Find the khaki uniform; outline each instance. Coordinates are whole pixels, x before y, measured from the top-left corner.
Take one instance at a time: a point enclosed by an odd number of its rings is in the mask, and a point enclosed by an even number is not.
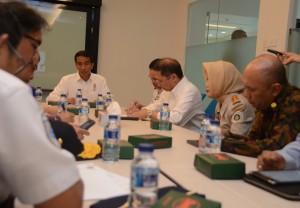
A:
[[[269,108],[264,111],[256,111],[256,118],[248,136],[246,137],[235,135],[231,135],[230,138],[226,138],[222,140],[221,150],[224,151],[254,157],[259,155],[264,150],[278,150],[282,148],[287,144],[295,140],[297,135],[300,131],[300,89],[292,86],[288,84],[274,101]]]
[[[221,107],[219,112],[217,112],[220,121],[220,125],[221,129],[224,129],[230,131],[231,133],[240,135],[247,136],[250,129],[252,125],[255,115],[254,109],[244,96],[243,94],[236,93],[232,93],[225,96],[224,101],[220,104],[220,108]]]

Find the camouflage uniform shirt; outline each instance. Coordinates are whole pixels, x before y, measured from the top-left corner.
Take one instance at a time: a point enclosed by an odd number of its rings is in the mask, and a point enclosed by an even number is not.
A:
[[[263,111],[256,111],[255,120],[253,125],[247,137],[232,134],[230,138],[226,138],[222,140],[221,150],[224,151],[254,157],[259,155],[264,150],[277,150],[283,148],[287,144],[295,140],[297,135],[300,131],[300,89],[289,84],[288,84],[282,91],[269,108]]]

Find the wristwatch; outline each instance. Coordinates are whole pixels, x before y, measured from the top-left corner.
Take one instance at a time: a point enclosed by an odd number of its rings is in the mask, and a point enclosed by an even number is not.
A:
[[[62,110],[63,109],[59,108],[57,113],[57,117],[58,116],[61,114]]]
[[[147,110],[147,118],[150,119],[151,119],[152,114],[152,110]]]

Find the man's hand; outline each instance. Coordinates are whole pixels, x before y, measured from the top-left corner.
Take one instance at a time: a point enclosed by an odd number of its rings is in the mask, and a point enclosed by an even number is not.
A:
[[[70,97],[72,98],[67,98],[67,103],[70,104],[75,104],[76,100],[76,98],[74,97]]]
[[[83,140],[85,135],[87,136],[91,134],[87,131],[88,130],[83,129],[78,126],[74,124],[69,124],[72,125],[77,135],[77,137],[79,140]]]
[[[74,121],[74,120],[75,115],[74,114],[67,111],[63,111],[59,114],[59,118],[60,117],[62,121],[69,123],[73,123]]]
[[[280,170],[284,169],[285,165],[285,161],[283,157],[274,151],[270,151],[266,150],[268,151],[263,151],[261,155],[258,156],[257,167],[258,170]]]
[[[281,51],[282,55],[283,54],[282,56],[278,56],[281,61],[284,65],[289,65],[287,64],[293,63],[295,62],[300,63],[300,54],[298,54],[290,52]]]
[[[145,109],[143,109],[138,111],[132,112],[130,114],[128,113],[127,112],[128,116],[137,117],[141,119],[143,119],[147,117],[147,110]]]
[[[131,114],[136,112],[140,110],[143,106],[142,104],[141,104],[137,101],[132,101],[128,108],[125,109],[125,110],[127,114],[127,115],[131,116]]]
[[[56,116],[59,109],[59,108],[58,106],[54,106],[48,105],[44,103],[43,102],[42,107],[43,111],[48,114],[52,116]]]

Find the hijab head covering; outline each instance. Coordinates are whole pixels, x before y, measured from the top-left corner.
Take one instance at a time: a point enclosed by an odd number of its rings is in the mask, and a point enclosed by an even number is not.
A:
[[[232,63],[224,61],[220,60],[222,61],[210,62],[204,62],[203,65],[203,72],[205,80],[209,80],[210,84],[210,90],[217,96],[213,99],[217,99],[220,102],[222,102],[222,97],[228,94],[233,93],[242,93],[244,89],[244,85],[242,81],[242,77],[240,73],[237,69]]]

